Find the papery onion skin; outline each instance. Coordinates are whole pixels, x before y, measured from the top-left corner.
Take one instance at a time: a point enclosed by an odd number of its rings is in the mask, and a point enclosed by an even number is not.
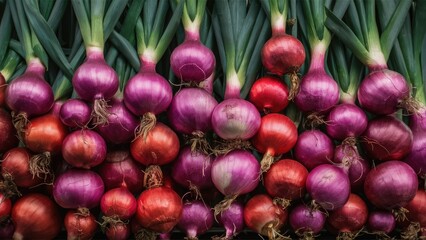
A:
[[[404,208],[408,210],[408,212],[406,216],[409,221],[412,222],[418,222],[422,228],[426,227],[426,191],[422,188],[417,190],[415,197],[409,202],[407,204]]]
[[[100,201],[100,209],[104,216],[111,217],[117,217],[121,220],[126,220],[131,218],[136,212],[137,207],[137,203],[136,199],[133,194],[128,191],[127,188],[121,187],[120,188],[116,188],[106,191],[103,195]]]
[[[211,208],[204,203],[200,199],[195,201],[189,202],[184,203],[183,206],[182,215],[177,225],[178,228],[185,232],[188,239],[196,239],[200,235],[204,233],[210,229],[213,225],[214,217]]]
[[[0,132],[3,134],[0,134],[0,153],[3,153],[12,148],[18,146],[19,141],[17,137],[17,133],[15,128],[12,122],[12,118],[10,114],[4,110],[5,109],[0,108]]]
[[[367,223],[367,227],[369,231],[369,232],[378,234],[383,233],[388,235],[394,231],[396,225],[396,221],[394,215],[391,211],[377,210],[370,212],[368,218]]]
[[[379,69],[381,70],[373,71],[366,76],[360,83],[357,94],[359,103],[362,108],[372,113],[380,115],[387,115],[396,112],[400,103],[404,100],[409,98],[410,89],[406,81],[402,75],[397,72],[387,69]]]
[[[82,169],[70,169],[57,176],[53,184],[53,196],[55,200],[62,208],[73,209],[82,208],[86,208],[90,209],[95,207],[99,205],[101,199],[104,192],[104,185],[101,177],[95,172],[90,170]]]
[[[178,132],[189,135],[196,131],[199,131],[204,133],[212,129],[211,117],[214,109],[218,103],[213,96],[203,89],[199,88],[185,88],[176,93],[167,112],[171,127]]]
[[[59,209],[55,203],[51,199],[44,195],[37,193],[28,193],[16,201],[17,202],[13,205],[11,217],[14,223],[15,229],[13,239],[53,239],[60,233],[62,225],[62,219],[60,215]]]
[[[300,203],[290,210],[289,218],[289,222],[292,228],[298,235],[302,235],[306,232],[311,232],[315,235],[319,233],[324,227],[326,220],[326,214],[318,209],[314,209],[304,203]]]
[[[224,210],[216,216],[218,221],[225,229],[225,238],[227,239],[231,239],[243,230],[245,225],[244,224],[244,206],[241,202],[237,201],[235,201],[231,203],[231,205],[225,210]]]
[[[10,215],[12,207],[12,202],[10,198],[6,197],[4,193],[0,193],[0,224],[2,224],[2,221],[6,219]]]
[[[91,113],[92,111],[89,105],[85,102],[79,99],[68,99],[68,100],[64,102],[60,109],[60,113],[59,111],[61,121],[66,125],[73,128],[82,128],[88,124],[90,122],[91,118]]]
[[[368,121],[367,117],[364,111],[354,104],[343,103],[334,107],[330,112],[327,117],[326,131],[329,136],[334,139],[341,141],[349,137],[358,137],[364,132],[367,127]]]
[[[264,179],[263,179],[265,188],[269,195],[273,197],[283,198],[289,200],[293,200],[302,198],[306,192],[306,188],[305,187],[308,174],[308,170],[300,163],[294,160],[290,159],[283,159],[274,163],[268,171],[264,175]]]
[[[245,100],[241,99],[226,99],[217,105],[214,109],[211,120],[213,129],[216,134],[223,139],[228,140],[233,140],[238,139],[243,140],[247,140],[254,136],[258,130],[260,126],[261,122],[261,117],[255,106],[251,103]]]
[[[92,239],[95,235],[98,228],[98,224],[95,217],[91,212],[87,213],[88,215],[81,214],[78,210],[68,210],[64,218],[64,226],[67,233],[67,239],[84,240],[88,240]]]
[[[10,174],[11,177],[16,186],[26,188],[35,186],[44,180],[34,175],[30,172],[30,159],[33,155],[28,148],[22,147],[16,147],[11,149],[3,155],[3,159],[1,165],[1,173],[3,177]]]
[[[306,189],[314,201],[322,207],[327,210],[333,210],[337,209],[341,207],[345,204],[349,197],[350,193],[350,182],[348,177],[346,173],[340,168],[334,165],[328,164],[322,164],[312,169],[308,175],[306,182]]]
[[[276,77],[270,76],[265,76],[256,80],[252,86],[249,93],[249,101],[254,104],[259,111],[265,113],[276,113],[280,112],[286,108],[289,102],[288,98],[289,92],[287,85],[280,79]]]
[[[413,134],[409,127],[403,122],[393,116],[385,116],[370,120],[367,129],[363,134],[361,143],[363,148],[369,157],[380,161],[401,160],[410,153],[413,143]]]
[[[105,140],[97,133],[95,131],[88,129],[80,129],[82,130],[77,130],[71,133],[64,139],[62,147],[62,153],[64,160],[74,167],[89,169],[98,165],[102,163],[106,159],[107,148]]]
[[[166,125],[162,123],[157,122],[154,128],[149,131],[145,140],[142,136],[137,138],[131,143],[130,147],[130,151],[133,158],[137,161],[141,163],[146,166],[151,165],[163,165],[172,162],[177,156],[179,152],[180,145],[178,137],[174,131]]]
[[[371,169],[366,178],[364,184],[364,192],[370,203],[379,208],[389,210],[403,207],[415,197],[418,184],[417,176],[413,169],[406,163],[399,161],[394,161],[390,160],[382,163]]]
[[[294,147],[294,155],[297,161],[301,162],[308,170],[311,170],[317,166],[328,163],[333,159],[334,151],[334,147],[333,143],[329,137],[325,134],[319,130],[309,130],[301,133],[298,137],[297,143]]]
[[[105,231],[105,235],[108,240],[124,240],[129,239],[129,238],[131,234],[131,230],[127,223],[117,223],[116,224],[108,226]]]

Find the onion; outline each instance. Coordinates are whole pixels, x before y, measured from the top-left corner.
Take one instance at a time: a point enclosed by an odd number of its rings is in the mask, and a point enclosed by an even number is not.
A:
[[[6,81],[2,73],[0,71],[0,107],[5,107],[5,92],[6,88],[7,84],[6,86]]]
[[[135,160],[141,163],[146,166],[151,165],[163,165],[169,163],[174,160],[177,156],[179,152],[180,145],[179,140],[175,132],[163,123],[158,122],[149,132],[145,138],[141,136],[137,138],[132,142],[130,146],[130,150],[131,154]]]
[[[18,138],[16,136],[16,130],[13,125],[11,115],[7,112],[4,109],[0,108],[0,132],[2,133],[0,136],[0,154],[5,152],[12,148],[17,146],[19,142]]]
[[[369,121],[368,127],[367,128],[363,135],[364,141],[362,141],[362,146],[370,158],[382,161],[395,160],[401,160],[410,153],[413,143],[413,135],[409,127],[400,120],[392,116],[384,116]]]
[[[388,235],[394,231],[396,224],[395,218],[392,212],[380,210],[370,211],[367,222],[367,227],[369,231],[370,232],[379,236],[384,235],[384,236]]]
[[[276,239],[279,230],[283,227],[287,220],[288,214],[287,210],[276,204],[274,202],[268,195],[264,194],[257,194],[250,198],[246,204],[244,210],[244,221],[247,227],[259,234],[270,237],[268,239]]]
[[[11,217],[14,223],[15,229],[13,239],[54,239],[61,231],[62,220],[57,206],[51,199],[44,195],[37,193],[29,193],[18,199],[14,205],[13,205]]]
[[[142,191],[143,187],[142,181],[144,176],[142,170],[141,172],[142,167],[132,158],[128,150],[115,150],[107,153],[105,161],[98,166],[97,171],[103,180],[106,190],[121,187],[126,187],[134,194],[138,194]]]
[[[74,167],[89,169],[100,164],[104,161],[106,157],[107,147],[105,141],[99,134],[92,130],[88,129],[80,129],[82,130],[77,130],[71,133],[64,139],[62,147],[62,153],[64,160]]]
[[[388,161],[378,165],[370,170],[365,180],[364,187],[364,192],[368,200],[375,206],[382,209],[390,210],[404,207],[415,197],[418,185],[418,180],[416,175],[412,168],[406,163],[399,161]]]
[[[289,222],[291,226],[295,232],[299,237],[306,237],[302,239],[309,239],[309,236],[314,236],[318,234],[322,230],[324,226],[326,221],[326,214],[318,209],[316,209],[302,203],[298,203],[294,208],[290,210],[289,218]]]
[[[61,207],[70,209],[85,208],[93,208],[99,205],[101,199],[104,192],[104,186],[101,177],[96,173],[90,170],[80,169],[69,169],[63,173],[58,176],[55,180],[53,186],[53,196],[55,200]]]
[[[368,121],[367,117],[364,111],[354,104],[343,103],[334,107],[330,112],[327,117],[326,131],[329,136],[334,139],[342,141],[349,137],[358,137],[364,132],[367,127]]]
[[[362,229],[366,223],[368,218],[368,210],[366,204],[362,198],[355,194],[351,193],[346,203],[340,208],[334,210],[330,212],[327,218],[327,222],[331,229],[332,229],[338,233],[340,237],[349,237],[354,238]]]
[[[326,210],[333,210],[337,209],[341,207],[345,204],[349,197],[350,193],[350,182],[348,177],[342,169],[336,166],[329,164],[322,164],[312,169],[307,178],[306,183],[306,189],[316,204],[318,204]]]
[[[100,209],[104,216],[113,218],[117,218],[121,220],[126,220],[131,218],[136,212],[137,207],[137,203],[136,199],[133,194],[128,191],[127,188],[121,187],[120,188],[116,188],[106,191],[103,195],[100,201]]]
[[[4,220],[6,220],[9,216],[11,212],[12,206],[12,202],[10,198],[5,195],[5,194],[0,192],[0,224],[2,224]]]
[[[296,144],[294,148],[294,155],[296,159],[300,162],[309,170],[311,170],[317,166],[323,164],[330,163],[333,158],[334,152],[334,147],[333,143],[329,137],[321,131],[317,130],[310,130],[302,132],[299,136]]]
[[[93,239],[96,233],[97,227],[98,229],[98,224],[94,215],[88,211],[84,212],[77,210],[68,210],[65,216],[64,221],[64,226],[67,233],[67,239],[71,239],[88,240]]]
[[[60,118],[63,124],[73,128],[82,128],[88,125],[91,119],[91,109],[89,105],[85,102],[79,99],[67,99],[69,100],[65,101],[60,109]]]
[[[409,201],[405,207],[408,211],[407,216],[406,214],[407,219],[411,222],[417,222],[419,223],[421,228],[425,228],[426,226],[426,191],[423,189],[418,189],[416,193],[414,198],[410,201]]]
[[[398,107],[404,100],[409,98],[410,89],[406,81],[402,75],[394,71],[387,69],[380,69],[369,73],[360,83],[357,94],[359,103],[362,108],[372,113],[380,115],[385,115],[393,113],[398,109]]]
[[[9,239],[13,239],[13,236],[15,229],[14,225],[11,219],[9,218],[10,219],[6,219],[4,222],[0,223],[0,238],[3,239],[7,240]]]
[[[249,93],[249,101],[254,104],[259,111],[265,113],[276,113],[280,112],[286,108],[289,102],[288,98],[289,92],[287,85],[280,79],[276,77],[272,76],[265,76],[256,80],[252,86]]]
[[[410,115],[410,128],[413,134],[413,143],[412,148],[410,152],[406,157],[404,161],[412,167],[419,177],[426,178],[426,139],[425,135],[426,127],[426,120],[425,122],[426,114],[426,108],[422,107],[414,114]]]
[[[218,222],[225,228],[225,234],[224,238],[227,239],[231,239],[239,233],[244,230],[244,208],[243,204],[237,201],[234,201],[229,207],[229,208],[221,212],[217,217]]]
[[[200,200],[189,202],[184,203],[183,206],[182,215],[177,225],[177,227],[183,231],[186,235],[187,239],[191,240],[198,239],[197,237],[207,231],[212,227],[214,218],[211,209]]]
[[[109,226],[105,229],[105,233],[106,239],[111,240],[124,240],[129,239],[129,238],[131,234],[131,230],[128,225],[128,224],[121,222]]]

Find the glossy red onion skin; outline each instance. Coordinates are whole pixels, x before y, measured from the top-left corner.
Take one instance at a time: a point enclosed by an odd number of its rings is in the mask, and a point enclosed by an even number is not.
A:
[[[121,220],[126,220],[131,218],[136,212],[137,207],[137,203],[136,199],[133,194],[128,191],[126,187],[119,187],[121,188],[116,188],[106,191],[103,195],[100,202],[100,209],[104,216],[111,217],[117,217]]]
[[[118,150],[116,151],[112,151],[107,153],[105,161],[98,166],[97,171],[103,180],[106,190],[121,187],[126,187],[134,194],[139,194],[143,188],[143,184],[142,184],[144,175],[142,171],[142,168],[131,156],[128,150]]]
[[[408,202],[414,198],[417,190],[418,182],[416,174],[410,166],[404,162],[391,160],[380,164],[370,170],[364,182],[364,192],[370,203],[379,208],[389,210],[406,206]],[[398,192],[394,190],[398,188]]]
[[[89,215],[85,216],[81,214],[76,210],[68,210],[64,218],[64,226],[67,233],[67,239],[71,239],[88,240],[93,239],[96,233],[97,227],[98,229],[98,224],[94,215],[89,212]]]
[[[106,156],[107,148],[105,140],[97,133],[95,131],[88,129],[80,129],[82,130],[77,130],[69,134],[64,140],[62,146],[62,153],[64,160],[74,167],[89,169],[96,166],[100,164],[105,160]]]
[[[297,72],[304,62],[306,56],[304,47],[302,43],[296,38],[290,35],[283,33],[281,34],[274,34],[264,45],[261,52],[261,58],[263,66],[267,69],[267,71],[277,75],[281,76],[287,73]]]
[[[311,170],[317,166],[328,163],[333,159],[334,151],[334,147],[333,143],[329,137],[325,134],[319,130],[309,130],[305,131],[299,135],[296,145],[294,147],[294,155],[296,159],[300,162],[309,170]]]
[[[98,125],[96,129],[106,142],[117,145],[122,144],[126,144],[132,141],[134,137],[134,132],[136,128],[140,122],[125,106],[123,101],[115,98],[111,101],[111,105],[108,109],[109,114],[107,120],[108,118],[108,123],[103,125]]]
[[[79,99],[70,99],[66,101],[65,101],[60,109],[60,118],[63,123],[68,126],[72,128],[82,128],[87,125],[90,121],[91,117],[91,113],[92,111],[89,105],[83,101]]]
[[[293,121],[288,117],[284,115],[276,113],[272,113],[266,115],[261,118],[261,123],[258,131],[251,140],[252,143],[256,150],[262,153],[267,154],[273,156],[277,156],[286,153],[292,149],[296,145],[298,135],[297,128]]]
[[[29,118],[47,113],[51,108],[54,102],[54,95],[51,86],[45,81],[44,77],[45,69],[41,62],[35,62],[28,65],[24,74],[15,79],[6,87],[5,96],[7,106],[15,113],[25,113],[27,118]]]
[[[3,219],[4,221],[10,215],[12,207],[12,202],[10,198],[6,197],[4,193],[0,193],[0,224],[1,224]]]
[[[214,186],[211,177],[211,169],[213,160],[211,156],[205,154],[198,151],[192,152],[190,147],[185,147],[180,150],[177,158],[174,162],[174,165],[171,171],[171,175],[174,181],[175,181],[182,186],[188,188],[192,185],[197,186],[200,190],[209,188]]]
[[[260,172],[260,164],[250,152],[243,150],[234,150],[224,155],[219,156],[213,161],[211,173],[212,179],[215,186],[220,192],[226,196],[229,196],[237,194],[245,194],[254,190],[257,186],[259,182]]]
[[[0,132],[3,134],[0,134],[0,153],[3,153],[18,145],[19,142],[17,136],[16,130],[12,122],[12,118],[10,114],[4,110],[5,109],[0,108]]]
[[[206,205],[202,201],[198,200],[196,201],[188,202],[183,204],[183,208],[181,217],[177,225],[178,228],[185,232],[188,239],[193,239],[206,232],[213,226],[214,218],[211,208]]]
[[[419,188],[421,189],[418,189],[415,196],[405,207],[409,212],[408,212],[406,216],[410,222],[418,222],[422,228],[426,227],[426,192],[423,188]]]
[[[396,221],[394,215],[391,211],[375,210],[376,211],[371,211],[369,214],[368,219],[366,224],[369,231],[369,232],[376,233],[384,233],[388,235],[394,231],[396,225]]]
[[[372,113],[379,115],[385,115],[393,113],[397,111],[399,103],[409,97],[410,89],[406,81],[402,75],[394,71],[387,69],[380,69],[369,73],[360,83],[357,94],[359,103],[362,108]]]
[[[318,234],[324,227],[326,220],[326,214],[318,209],[313,209],[304,203],[300,203],[290,210],[289,218],[289,222],[293,230],[299,234],[303,234],[305,232],[311,232],[314,234]]]
[[[86,58],[85,62],[78,67],[73,75],[72,82],[74,89],[80,98],[87,101],[92,101],[100,99],[110,99],[114,96],[118,89],[119,85],[119,81],[118,76],[114,69],[105,62],[102,49],[92,48],[87,49]]]
[[[273,197],[283,198],[289,200],[294,200],[302,198],[305,195],[306,191],[305,187],[308,174],[308,170],[300,163],[294,160],[290,159],[284,159],[278,161],[274,163],[271,167],[264,175],[263,183],[268,194]]]
[[[258,130],[260,126],[261,122],[261,117],[255,106],[246,100],[232,98],[234,99],[227,99],[218,104],[214,109],[212,115],[212,126],[214,131],[217,135],[223,139],[228,140],[234,140],[236,139],[247,140],[254,136]]]
[[[276,77],[270,76],[265,76],[256,80],[252,86],[249,93],[249,101],[254,104],[259,111],[265,113],[276,113],[280,112],[286,108],[289,102],[288,98],[289,92],[287,85],[280,79]]]
[[[6,88],[7,84],[6,86],[6,81],[2,73],[0,71],[0,107],[5,107],[5,92]]]
[[[243,230],[245,225],[244,224],[244,219],[243,215],[244,211],[244,205],[237,201],[233,201],[235,202],[232,202],[229,208],[225,210],[224,210],[219,214],[215,217],[217,217],[218,221],[225,229],[225,236],[227,239],[231,239]]]
[[[1,171],[2,176],[5,176],[5,174],[10,174],[12,177],[14,182],[18,187],[29,188],[41,183],[44,180],[40,178],[31,174],[29,164],[30,158],[33,156],[30,150],[24,147],[16,147],[11,149],[3,155]]]
[[[333,210],[337,209],[341,207],[345,204],[349,197],[350,193],[350,182],[348,177],[344,171],[340,168],[334,165],[328,164],[322,164],[312,169],[308,175],[306,182],[306,189],[314,201],[322,207],[327,210]]]
[[[91,209],[99,205],[101,199],[104,192],[104,185],[101,177],[97,173],[90,170],[80,169],[70,169],[56,177],[53,186],[53,196],[56,202],[63,208],[72,209],[76,209],[82,207]]]
[[[400,120],[392,116],[384,116],[369,121],[368,127],[363,134],[363,141],[361,141],[363,148],[371,159],[382,161],[397,160],[401,160],[410,153],[413,143],[413,134],[408,126]]]
[[[106,239],[111,240],[124,240],[129,239],[129,238],[131,234],[131,230],[127,223],[118,223],[111,226],[108,226],[105,231],[105,233]]]
[[[174,49],[170,57],[170,66],[175,75],[183,81],[188,82],[194,82],[198,83],[204,80],[210,76],[213,72],[215,68],[216,62],[215,56],[211,50],[204,45],[197,39],[187,39]]]
[[[367,127],[368,121],[367,117],[364,111],[354,104],[342,103],[343,104],[336,105],[329,113],[327,117],[326,131],[329,136],[334,139],[342,141],[349,137],[358,137],[364,132]]]
[[[196,131],[200,131],[204,133],[212,129],[211,117],[214,109],[218,103],[214,97],[203,89],[199,88],[184,88],[175,94],[168,110],[168,117],[171,127],[178,132],[189,135]]]

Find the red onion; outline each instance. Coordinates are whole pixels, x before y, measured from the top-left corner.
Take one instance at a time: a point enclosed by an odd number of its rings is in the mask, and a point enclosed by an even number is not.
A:
[[[96,173],[90,170],[80,169],[70,169],[56,177],[53,186],[53,196],[55,200],[61,207],[70,209],[85,208],[93,208],[99,205],[101,199],[104,192],[104,185],[100,176]]]
[[[300,203],[290,210],[289,218],[289,222],[292,228],[299,237],[308,236],[314,236],[320,233],[320,232],[324,227],[326,220],[326,214],[318,209],[309,206],[303,203]]]
[[[0,223],[1,225],[3,221],[8,218],[11,212],[12,206],[12,202],[10,198],[5,195],[5,194],[0,192]]]
[[[0,136],[0,153],[3,153],[14,147],[18,145],[19,142],[17,136],[16,138],[17,133],[12,122],[12,118],[10,114],[4,110],[5,109],[0,108],[0,132],[2,133]]]
[[[0,239],[4,239],[6,240],[13,239],[13,236],[15,229],[14,225],[11,219],[10,218],[4,221],[5,222],[0,223]]]
[[[67,99],[69,100],[65,101],[60,109],[60,118],[63,123],[68,126],[74,128],[82,128],[86,126],[87,126],[91,119],[91,110],[89,105],[85,102],[79,99]]]
[[[276,113],[280,112],[286,108],[289,102],[288,98],[289,92],[287,85],[280,79],[276,77],[272,76],[265,76],[256,80],[252,86],[249,93],[249,101],[254,104],[259,111],[265,113]]]
[[[387,69],[380,69],[369,73],[360,83],[357,94],[359,103],[362,108],[372,113],[380,115],[385,115],[393,113],[398,109],[399,104],[409,97],[410,89],[406,81],[402,75],[394,71]]]
[[[420,227],[425,228],[426,226],[426,191],[423,189],[418,189],[416,193],[414,198],[410,201],[409,201],[405,207],[408,211],[407,216],[406,214],[407,219],[411,222],[418,222],[420,225]]]
[[[234,201],[229,207],[229,208],[221,212],[217,217],[218,222],[225,228],[225,234],[224,238],[227,239],[231,239],[234,237],[244,229],[244,208],[243,204],[237,201]]]
[[[74,167],[89,169],[100,164],[104,161],[106,156],[107,148],[105,141],[99,134],[92,130],[88,129],[80,129],[82,130],[77,130],[69,134],[64,140],[62,146],[62,153],[64,160]]]
[[[410,153],[413,143],[413,135],[409,127],[400,120],[392,116],[384,116],[369,121],[368,127],[363,134],[362,146],[370,158],[382,161],[395,160],[401,160]]]
[[[109,217],[116,217],[121,220],[126,220],[131,218],[136,212],[137,207],[137,203],[136,199],[132,193],[130,193],[128,189],[123,187],[119,187],[121,188],[116,188],[106,191],[103,195],[100,201],[100,209],[104,216]]]
[[[333,143],[329,137],[325,134],[319,130],[309,130],[301,133],[298,138],[297,142],[294,148],[294,155],[296,159],[300,162],[309,170],[311,170],[317,166],[326,163],[330,163],[333,158],[334,152],[334,147]]]
[[[364,192],[368,200],[376,207],[389,210],[404,207],[415,197],[418,185],[418,180],[416,174],[410,166],[404,162],[391,160],[380,164],[370,170],[365,180],[364,187]]]
[[[364,132],[367,127],[368,121],[367,117],[364,111],[354,104],[343,103],[336,106],[332,109],[328,115],[326,122],[327,122],[326,127],[327,134],[333,139],[342,141],[349,137],[358,137]]]
[[[202,234],[209,230],[212,226],[214,217],[210,207],[209,207],[199,200],[188,202],[184,203],[183,206],[182,215],[177,225],[177,227],[183,231],[186,235],[187,239],[191,240],[194,239],[198,239],[197,237]]]
[[[71,239],[88,240],[93,239],[96,233],[97,227],[98,229],[98,224],[94,215],[88,211],[84,212],[77,210],[68,210],[65,216],[64,221],[64,226],[67,233],[67,239]]]
[[[142,183],[144,175],[142,171],[141,172],[142,167],[132,158],[128,150],[119,150],[115,151],[107,152],[106,159],[97,169],[98,174],[101,176],[105,185],[105,189],[108,190],[115,188],[122,187],[126,187],[134,194],[138,194],[142,191],[143,187]]]
[[[396,225],[396,221],[394,216],[392,212],[390,211],[376,210],[370,212],[368,217],[367,224],[368,231],[379,236],[384,234],[388,235],[394,231]]]
[[[272,113],[266,115],[262,117],[260,127],[256,134],[252,139],[252,142],[256,150],[264,154],[261,163],[262,172],[267,172],[274,160],[273,157],[281,155],[291,150],[295,145],[297,141],[298,136],[297,127],[291,119],[284,115],[276,113]]]
[[[307,178],[306,183],[306,189],[314,201],[322,207],[327,210],[333,210],[337,209],[341,207],[345,204],[349,197],[350,193],[350,182],[348,177],[342,169],[336,166],[329,164],[322,164],[312,169]]]
[[[105,229],[105,233],[106,239],[111,240],[124,240],[129,239],[129,238],[131,234],[131,229],[128,225],[128,224],[122,222],[119,222],[117,223],[109,226]]]

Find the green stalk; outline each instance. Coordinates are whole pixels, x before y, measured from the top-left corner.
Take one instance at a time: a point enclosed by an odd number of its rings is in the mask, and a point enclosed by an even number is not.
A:
[[[16,12],[18,23],[16,22],[14,23],[20,25],[17,28],[21,30],[20,33],[22,35],[18,35],[20,38],[20,42],[23,43],[24,48],[25,52],[25,58],[27,63],[29,63],[33,58],[34,60],[35,56],[32,44],[31,38],[31,34],[25,14],[22,6],[22,2],[20,1],[9,1],[11,4],[11,11],[15,10]]]
[[[269,0],[270,16],[271,25],[272,29],[272,35],[274,36],[282,34],[285,34],[286,30],[287,19],[288,11],[288,0],[280,0],[278,3],[278,0]]]
[[[72,0],[72,3],[77,20],[78,21],[82,37],[86,48],[90,46],[89,44],[92,42],[91,25],[90,27],[89,19],[84,2],[82,1],[84,0]]]
[[[183,8],[182,21],[185,31],[186,38],[196,40],[200,38],[200,29],[201,23],[203,19],[206,5],[207,4],[207,0],[201,0],[197,1],[191,0],[185,0],[185,3]]]
[[[15,51],[11,50],[9,50],[7,55],[5,59],[4,60],[4,65],[0,71],[4,78],[5,78],[6,82],[10,82],[9,81],[14,73],[18,65],[21,63],[22,59]]]
[[[91,41],[88,45],[92,47],[97,47],[101,49],[105,48],[104,47],[104,29],[103,22],[105,7],[106,1],[104,0],[91,0]]]
[[[5,8],[0,24],[0,46],[7,46],[9,42],[11,36],[12,30],[12,21],[9,4],[8,1],[5,6]],[[8,48],[6,47],[1,47],[0,50],[0,62],[2,62],[4,58]]]

